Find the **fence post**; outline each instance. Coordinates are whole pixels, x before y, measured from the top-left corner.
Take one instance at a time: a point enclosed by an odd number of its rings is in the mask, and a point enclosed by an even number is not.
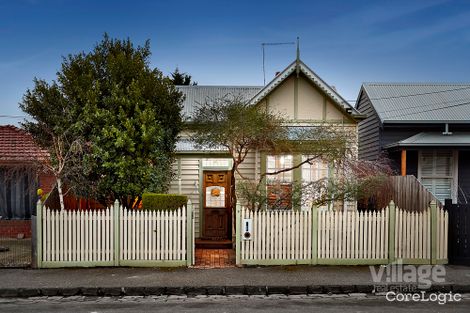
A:
[[[437,256],[437,204],[435,200],[434,200],[430,202],[430,207],[431,215],[430,213],[431,223],[431,236],[430,240],[431,248],[431,264],[436,264]]]
[[[241,265],[241,233],[240,235],[241,229],[241,206],[239,202],[237,200],[236,207],[236,215],[235,219],[236,227],[236,238],[235,242],[236,254],[236,265]]]
[[[312,223],[311,228],[312,232],[311,237],[312,242],[311,245],[312,250],[311,255],[311,264],[314,265],[318,264],[318,209],[316,205],[313,205],[311,211],[312,216],[311,223]]]
[[[36,218],[35,222],[36,222],[35,228],[36,232],[35,234],[36,238],[36,267],[38,268],[42,268],[42,250],[43,246],[42,225],[42,220],[43,206],[41,200],[39,199],[37,203],[36,210]]]
[[[192,265],[193,255],[193,231],[192,227],[193,225],[192,221],[193,207],[192,203],[190,199],[188,199],[186,207],[187,212],[186,213],[186,233],[187,231],[186,238],[186,245],[187,245],[186,249],[187,253],[186,258],[186,264],[188,267]]]
[[[388,206],[389,210],[389,219],[388,228],[389,226],[388,233],[388,257],[389,263],[393,263],[396,259],[395,252],[395,238],[396,212],[396,208],[395,204],[392,199]]]
[[[116,199],[114,203],[113,210],[113,222],[114,236],[114,266],[119,266],[120,260],[120,208],[121,210],[120,205],[118,200]]]

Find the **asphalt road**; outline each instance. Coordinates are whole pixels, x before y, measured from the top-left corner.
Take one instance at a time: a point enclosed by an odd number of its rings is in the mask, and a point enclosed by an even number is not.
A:
[[[272,313],[285,312],[374,312],[386,313],[405,312],[424,312],[428,313],[437,312],[470,312],[470,299],[465,299],[460,302],[441,305],[434,303],[389,303],[382,297],[347,297],[334,295],[313,298],[309,297],[263,296],[233,296],[225,297],[219,296],[188,298],[175,296],[163,297],[88,298],[82,297],[58,298],[0,299],[0,312],[5,313],[35,312],[33,313],[48,312],[100,313],[109,312],[201,312],[207,313],[218,312],[234,312],[238,313],[253,312],[268,312]]]

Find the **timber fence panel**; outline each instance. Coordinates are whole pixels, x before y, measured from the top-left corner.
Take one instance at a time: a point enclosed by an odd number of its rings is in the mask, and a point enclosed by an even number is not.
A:
[[[407,264],[447,263],[448,213],[434,204],[426,210],[407,211],[398,207],[392,202],[381,211],[344,211],[324,210],[298,211],[264,211],[256,212],[240,207],[239,224],[244,219],[252,219],[252,238],[244,241],[238,235],[237,240],[240,252],[237,264],[267,265],[274,264],[343,264],[348,265],[371,264],[386,264],[398,261]],[[311,241],[315,240],[314,246]],[[314,213],[316,218],[312,219]]]
[[[114,244],[110,230],[110,219],[112,207],[97,211],[92,211],[52,210],[43,206],[42,235],[42,267],[86,266],[112,265],[112,257],[110,251],[110,247]]]
[[[122,231],[123,245],[126,250],[121,255],[120,264],[130,266],[182,266],[186,265],[187,255],[186,243],[188,224],[187,217],[187,207],[183,206],[175,210],[156,211],[134,210],[128,210],[121,207],[123,219]]]
[[[279,264],[309,264],[311,259],[311,240],[312,236],[311,217],[311,211],[278,211],[268,210],[255,212],[242,207],[240,217],[240,222],[246,219],[251,219],[252,231],[252,236],[250,240],[245,240],[241,239],[236,243],[240,245],[240,264],[258,264],[262,265]]]
[[[52,210],[43,206],[39,207],[41,213],[39,241],[41,256],[40,267],[117,266],[187,266],[187,257],[190,252],[188,247],[194,249],[194,235],[188,233],[194,230],[193,220],[187,220],[188,208],[184,206],[172,211],[160,211],[128,210],[116,202],[114,206],[99,210],[76,211],[72,210]]]
[[[387,263],[388,247],[386,243],[388,210],[385,209],[379,212],[373,212],[345,211],[341,212],[335,211],[318,211],[318,227],[317,231],[319,245],[318,248],[318,264],[383,264]]]

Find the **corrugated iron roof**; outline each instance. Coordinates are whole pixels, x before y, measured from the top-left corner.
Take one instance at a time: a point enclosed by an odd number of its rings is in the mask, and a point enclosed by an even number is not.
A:
[[[364,83],[361,90],[365,91],[382,122],[427,122],[431,123],[436,122],[470,122],[470,83],[422,83]]]
[[[400,147],[434,146],[432,147],[438,146],[470,146],[470,132],[457,132],[450,134],[444,134],[440,132],[422,132],[402,140],[385,146],[385,148]]]
[[[47,160],[49,154],[47,151],[38,147],[29,133],[12,125],[0,125],[0,163],[24,163]]]
[[[184,117],[189,118],[193,115],[196,107],[200,104],[212,99],[216,99],[226,97],[241,97],[245,100],[249,100],[263,88],[262,86],[198,86],[176,86],[177,89],[184,94],[185,98],[183,102],[183,113]]]

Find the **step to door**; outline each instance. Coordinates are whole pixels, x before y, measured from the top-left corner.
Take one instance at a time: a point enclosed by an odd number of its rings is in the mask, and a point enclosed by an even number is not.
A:
[[[197,248],[204,249],[231,249],[232,247],[232,241],[227,239],[228,240],[215,240],[201,239],[197,239],[195,240],[196,250]]]

